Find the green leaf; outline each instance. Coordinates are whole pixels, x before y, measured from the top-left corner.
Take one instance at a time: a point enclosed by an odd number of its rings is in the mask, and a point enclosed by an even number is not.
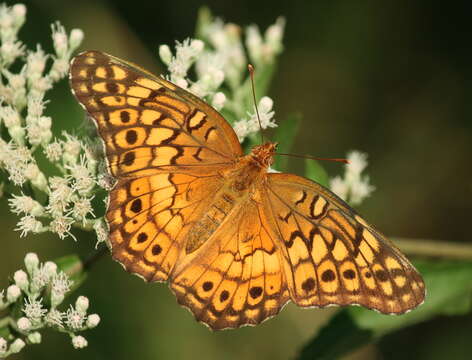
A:
[[[275,132],[274,141],[278,143],[278,147],[277,151],[283,153],[289,153],[291,150],[297,133],[302,120],[302,115],[299,113],[295,113],[288,116],[285,120],[280,123]],[[280,171],[287,171],[288,157],[286,156],[277,156],[275,159],[274,168]]]
[[[301,350],[296,359],[310,360],[319,359],[327,360],[330,359],[336,359],[347,352],[371,341],[372,337],[372,331],[364,329],[360,329],[347,310],[342,310],[332,317],[329,323],[323,328],[320,331],[316,338],[305,345]]]
[[[303,347],[297,359],[334,359],[370,342],[374,342],[382,336],[408,326],[429,320],[438,315],[457,315],[466,313],[471,311],[472,303],[472,262],[450,262],[424,261],[415,264],[425,280],[427,291],[427,296],[424,304],[407,314],[395,316],[389,315],[383,315],[366,309],[355,307],[346,308],[337,313],[326,326],[322,329],[316,337]]]
[[[326,187],[329,187],[329,179],[328,175],[326,171],[320,164],[318,161],[311,159],[306,159],[305,162],[305,173],[306,177]]]

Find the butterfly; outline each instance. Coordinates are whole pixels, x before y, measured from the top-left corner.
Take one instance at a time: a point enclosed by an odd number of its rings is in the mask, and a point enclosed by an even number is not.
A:
[[[322,307],[330,305],[359,305],[387,314],[402,314],[424,302],[425,286],[420,274],[397,248],[331,191],[312,181],[293,174],[268,172],[277,144],[270,142],[256,146],[245,156],[233,128],[216,110],[191,93],[128,62],[98,51],[86,51],[72,59],[70,70],[70,84],[75,96],[93,120],[103,141],[108,168],[116,183],[110,193],[106,219],[110,231],[108,243],[113,257],[127,270],[151,282],[168,282],[179,303],[190,310],[197,320],[214,329],[235,328],[246,325],[255,325],[275,315],[290,300],[302,307]]]

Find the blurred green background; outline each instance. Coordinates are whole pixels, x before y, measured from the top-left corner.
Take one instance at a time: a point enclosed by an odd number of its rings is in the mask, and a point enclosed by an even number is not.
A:
[[[281,14],[287,19],[285,46],[269,95],[274,99],[276,118],[283,119],[294,110],[304,115],[293,153],[327,157],[340,157],[353,148],[369,153],[368,173],[377,190],[358,210],[387,235],[471,243],[467,226],[472,212],[470,175],[472,128],[472,57],[470,9],[466,2],[418,1],[298,1],[198,1],[90,0],[77,2],[46,0],[24,1],[28,8],[27,21],[19,36],[31,46],[39,42],[49,51],[51,47],[49,25],[58,19],[69,29],[78,27],[85,31],[85,40],[81,48],[102,50],[141,65],[155,73],[164,72],[157,58],[158,44],[170,44],[193,35],[198,8],[205,5],[225,20],[241,25],[258,24],[263,30]],[[28,347],[14,359],[48,359],[66,355],[68,359],[280,359],[293,358],[301,346],[314,335],[336,310],[303,310],[290,305],[277,317],[257,327],[213,333],[194,321],[192,315],[178,305],[165,284],[146,284],[127,273],[109,258],[104,258],[95,268],[89,279],[77,292],[91,298],[91,311],[101,314],[102,322],[99,327],[85,334],[89,342],[87,349],[75,351],[65,337],[52,332],[43,333],[43,344]],[[470,315],[441,317],[386,336],[378,344],[366,346],[350,355],[348,359],[469,359],[472,352],[472,319]],[[14,228],[18,218],[9,212],[6,199],[0,199],[0,227],[3,232],[0,254],[0,289],[8,285],[7,277],[21,267],[25,252],[36,251],[44,261],[75,252],[85,255],[93,249],[96,240],[88,233],[78,233],[78,243],[48,235],[20,239]],[[48,95],[51,102],[47,111],[53,117],[55,133],[80,126],[84,116],[64,82]],[[342,167],[336,164],[325,164],[331,176],[342,172]],[[302,173],[303,161],[291,160],[291,171]]]

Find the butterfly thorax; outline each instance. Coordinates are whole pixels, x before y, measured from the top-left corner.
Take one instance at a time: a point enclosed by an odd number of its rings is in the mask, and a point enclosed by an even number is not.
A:
[[[269,167],[273,162],[273,156],[277,143],[266,143],[254,147],[250,154],[241,157],[236,160],[234,164],[220,172],[222,185],[219,191],[215,193],[212,199],[209,203],[208,209],[205,216],[196,223],[188,235],[186,246],[186,251],[188,255],[196,250],[211,237],[214,232],[218,229],[233,211],[236,211],[248,201],[257,199],[259,195],[257,190],[265,176]]]
[[[254,146],[249,156],[259,165],[266,170],[273,164],[273,156],[277,147],[277,143],[270,142],[260,145]]]

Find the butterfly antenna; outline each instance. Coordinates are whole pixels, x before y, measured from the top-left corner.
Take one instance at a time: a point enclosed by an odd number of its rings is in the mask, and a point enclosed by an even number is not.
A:
[[[347,159],[343,158],[324,158],[314,157],[306,155],[299,155],[287,153],[274,153],[274,155],[290,156],[300,158],[310,159],[315,160],[324,161],[343,162],[341,163],[349,164],[349,162]]]
[[[248,69],[250,76],[251,84],[252,88],[252,92],[254,104],[256,111],[256,113],[260,129],[261,138],[261,142],[263,145],[264,141],[263,130],[260,117],[259,115],[257,103],[256,98],[254,80],[254,74],[255,70],[253,66],[250,64],[248,64]]]

